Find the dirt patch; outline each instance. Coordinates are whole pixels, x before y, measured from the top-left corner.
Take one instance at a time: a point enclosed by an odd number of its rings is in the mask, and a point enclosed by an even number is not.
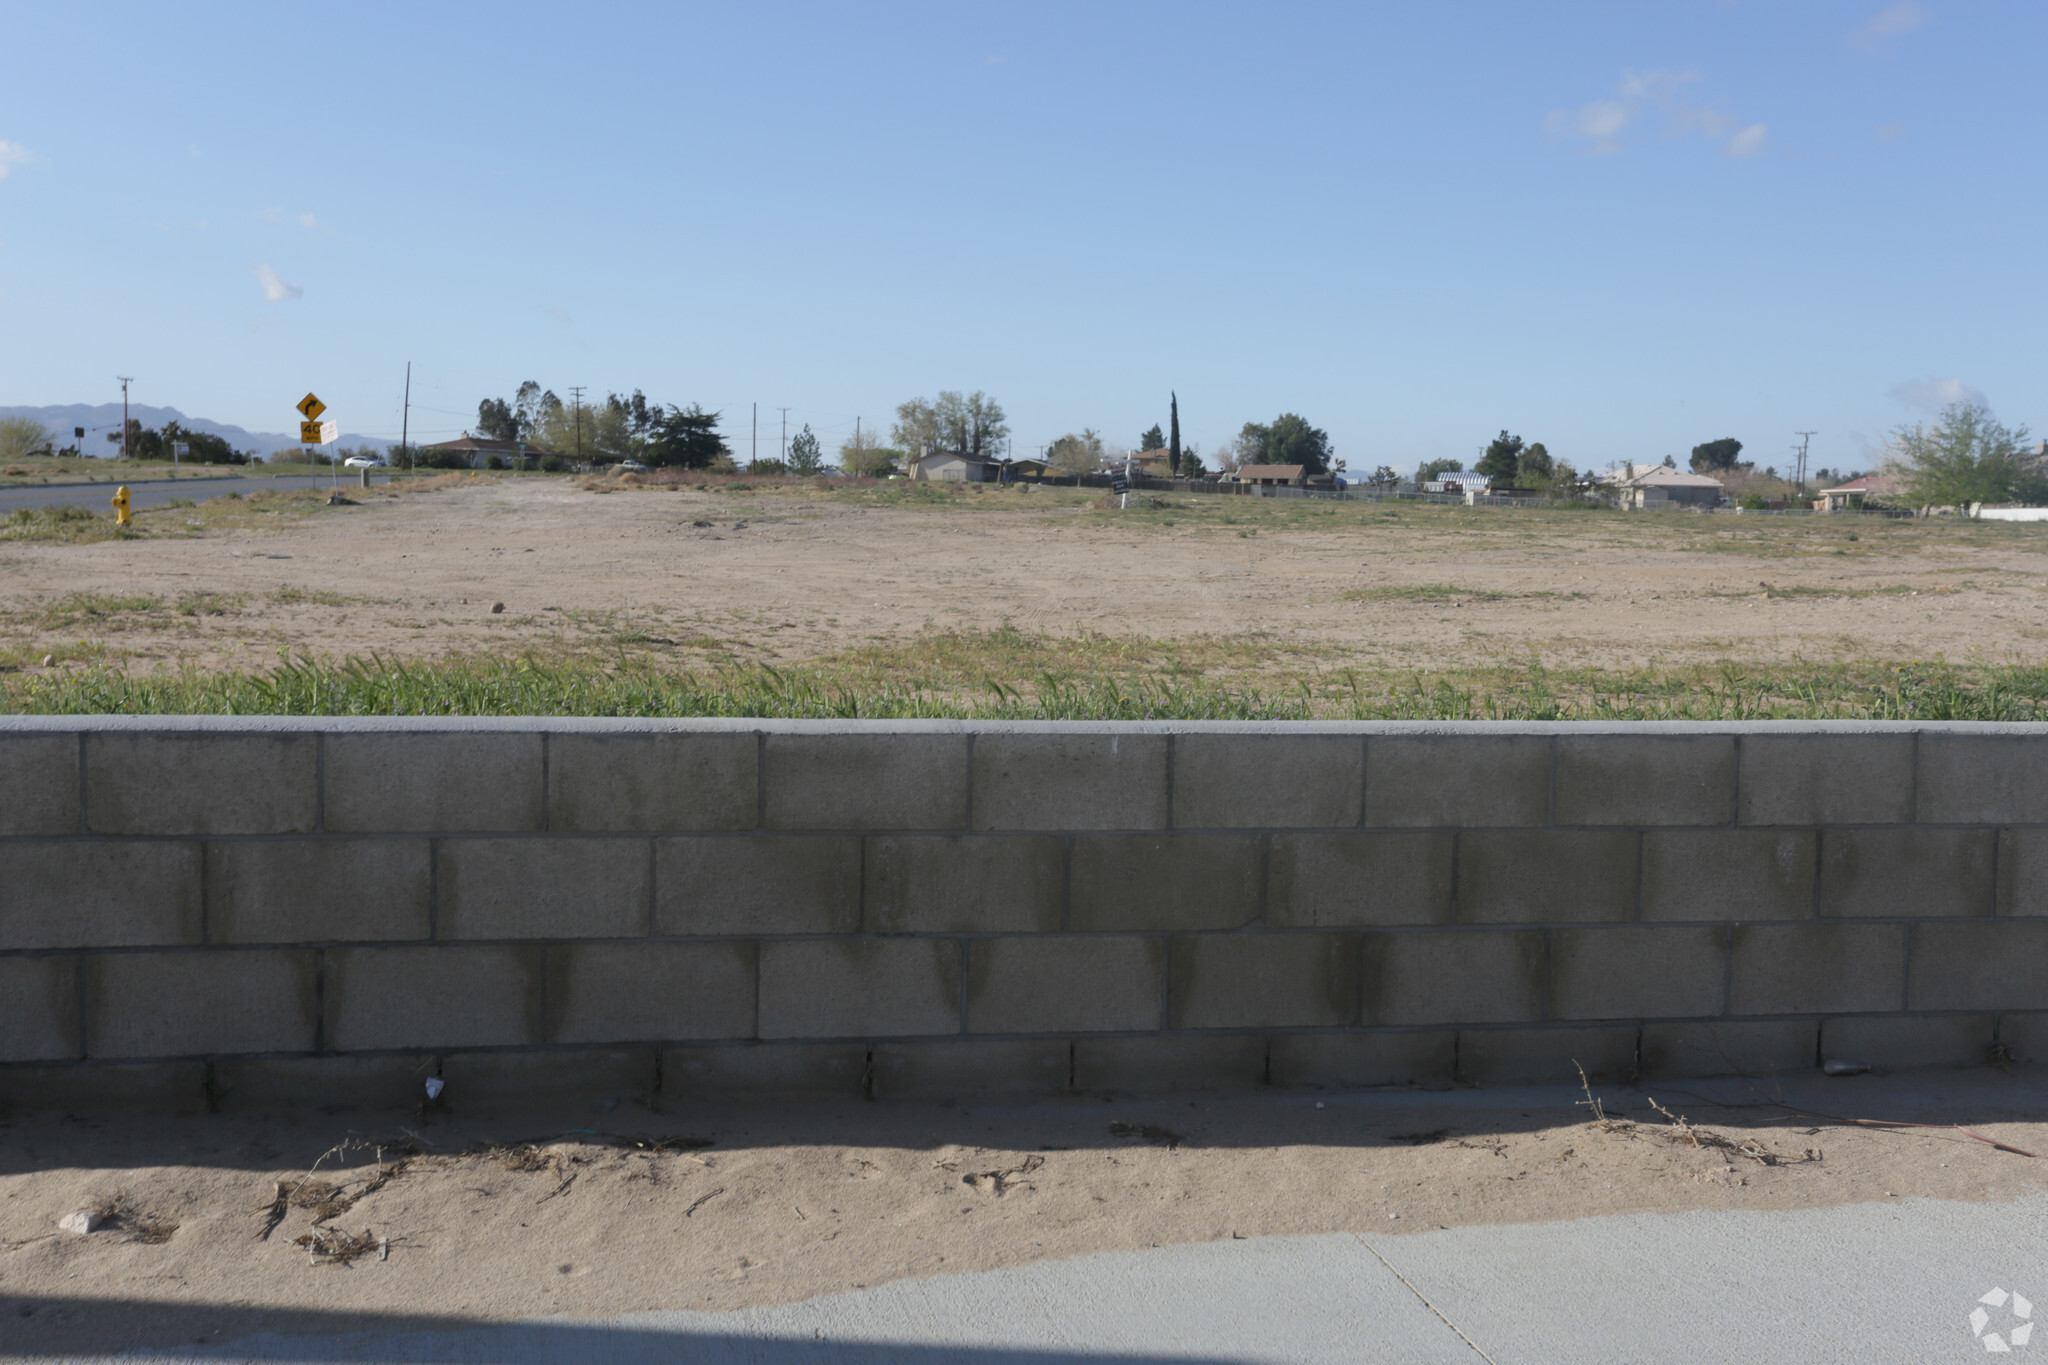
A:
[[[902,1278],[1180,1242],[1357,1229],[1386,1233],[1647,1210],[1796,1208],[1917,1196],[1964,1200],[2015,1196],[2048,1185],[2043,1162],[2014,1151],[2048,1152],[2048,1093],[2028,1068],[1917,1078],[1862,1077],[1767,1093],[1759,1088],[1604,1090],[1592,1111],[1571,1091],[1424,1092],[968,1105],[691,1106],[682,1116],[617,1107],[594,1130],[589,1113],[491,1121],[391,1116],[122,1120],[18,1119],[0,1127],[0,1273],[11,1321],[52,1350],[86,1328],[43,1305],[91,1300],[90,1330],[146,1335],[157,1305],[223,1305],[276,1310],[283,1331],[295,1310],[386,1312],[481,1318],[777,1303]],[[101,1232],[60,1233],[57,1220],[81,1208],[113,1214]],[[1843,1121],[1862,1116],[1937,1124],[1883,1129]]]
[[[1735,659],[1757,662],[1918,659],[2036,661],[2048,636],[2048,537],[2034,527],[1933,520],[1919,522],[1401,507],[1179,494],[1121,513],[1088,492],[912,489],[588,492],[571,480],[458,478],[431,493],[314,510],[280,525],[227,525],[180,539],[0,545],[0,641],[23,659],[81,657],[81,644],[130,664],[264,667],[279,650],[420,659],[467,651],[629,653],[689,664],[800,660],[1006,624],[1028,634],[1258,642],[1275,668],[1484,666],[1541,660],[1552,666],[1630,667]],[[233,613],[156,611],[80,619],[63,604],[134,597],[142,584],[157,602],[236,602]]]

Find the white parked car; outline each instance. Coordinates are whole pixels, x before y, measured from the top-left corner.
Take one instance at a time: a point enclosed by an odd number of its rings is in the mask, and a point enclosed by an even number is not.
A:
[[[628,459],[623,461],[617,466],[621,471],[634,473],[647,472],[649,468],[637,460]]]
[[[354,469],[384,467],[388,463],[384,458],[375,455],[359,454],[347,458],[344,462],[344,467]]]

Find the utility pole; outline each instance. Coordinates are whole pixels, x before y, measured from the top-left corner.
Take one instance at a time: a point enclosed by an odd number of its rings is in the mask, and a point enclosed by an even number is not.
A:
[[[408,461],[408,470],[416,470],[416,464],[409,445],[409,396],[410,362],[407,362],[402,417],[402,428],[401,447],[405,451]]]
[[[790,409],[786,407],[780,407],[781,419],[781,459],[786,467],[787,459],[787,413]]]
[[[582,401],[581,396],[587,386],[577,385],[569,386],[575,403],[574,415],[576,439],[576,457],[579,467],[583,462],[583,456],[581,442],[581,423]]]
[[[127,460],[130,454],[129,435],[129,387],[133,377],[117,377],[123,388],[122,459]]]
[[[1795,480],[1795,488],[1803,495],[1806,478],[1808,442],[1811,436],[1818,433],[1814,431],[1800,431],[1794,432],[1803,438],[1798,448],[1797,469],[1797,476]]]

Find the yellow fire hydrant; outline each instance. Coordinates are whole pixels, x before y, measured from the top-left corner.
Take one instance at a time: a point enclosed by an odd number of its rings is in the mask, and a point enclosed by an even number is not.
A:
[[[132,524],[130,510],[130,494],[127,485],[121,485],[110,500],[115,513],[117,524],[126,528]]]

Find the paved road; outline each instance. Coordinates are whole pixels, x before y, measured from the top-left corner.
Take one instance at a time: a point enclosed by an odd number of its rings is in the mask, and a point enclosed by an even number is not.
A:
[[[1077,1365],[1088,1361],[1298,1363],[1302,1365],[1687,1365],[1736,1360],[1749,1365],[1966,1361],[1985,1357],[1987,1332],[2023,1359],[2033,1302],[2048,1317],[2048,1195],[2008,1202],[1975,1204],[1913,1200],[1822,1209],[1609,1216],[1567,1222],[1473,1227],[1398,1236],[1344,1234],[1185,1245],[899,1283],[740,1313],[659,1312],[588,1321],[549,1319],[494,1323],[395,1315],[305,1314],[302,1335],[224,1333],[195,1343],[191,1310],[165,1309],[155,1345],[130,1344],[122,1362],[483,1362],[616,1365],[940,1365]],[[28,1365],[60,1358],[11,1353],[0,1343],[0,1358]],[[62,1360],[109,1360],[100,1347]],[[216,1328],[224,1309],[203,1310]]]
[[[267,489],[286,490],[329,486],[334,480],[329,475],[282,475],[271,477],[203,477],[139,481],[129,484],[132,509],[164,506],[177,496],[201,501],[235,492],[245,496]],[[104,480],[96,482],[29,484],[0,487],[0,516],[23,507],[79,505],[104,514],[118,483]],[[345,487],[360,487],[358,471],[343,471],[339,483]],[[383,475],[373,473],[373,481],[386,481]]]

